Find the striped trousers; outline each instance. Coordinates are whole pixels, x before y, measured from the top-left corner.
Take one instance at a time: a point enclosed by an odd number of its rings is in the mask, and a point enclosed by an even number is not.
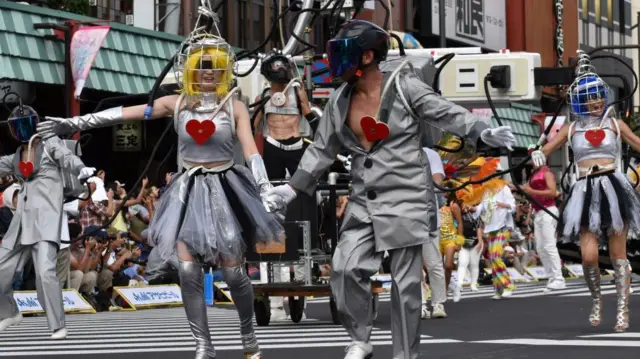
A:
[[[504,262],[503,260],[504,248],[511,236],[511,231],[506,227],[499,230],[488,233],[485,234],[488,239],[488,253],[491,266],[491,271],[494,288],[496,294],[501,296],[505,289],[514,290],[515,288],[511,281]]]

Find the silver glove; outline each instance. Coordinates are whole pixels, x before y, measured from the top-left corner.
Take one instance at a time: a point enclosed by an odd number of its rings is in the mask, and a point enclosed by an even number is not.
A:
[[[121,106],[95,113],[69,118],[45,117],[47,121],[41,122],[37,124],[37,131],[40,136],[45,139],[55,136],[58,136],[91,129],[96,128],[112,126],[124,122],[123,113],[123,107]]]
[[[247,159],[247,166],[251,171],[254,178],[258,186],[260,193],[263,198],[269,190],[273,187],[269,180],[264,163],[262,157],[258,154],[254,154]]]

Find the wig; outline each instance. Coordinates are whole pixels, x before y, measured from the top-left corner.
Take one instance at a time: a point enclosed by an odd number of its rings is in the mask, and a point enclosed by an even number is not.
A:
[[[184,64],[182,79],[183,90],[187,96],[196,96],[201,94],[200,87],[201,83],[198,80],[198,73],[202,71],[200,65],[202,61],[202,57],[209,57],[213,68],[210,70],[217,71],[221,71],[222,75],[214,84],[216,93],[219,97],[223,97],[228,93],[233,81],[232,75],[233,63],[233,55],[222,46],[210,47],[200,46],[190,51]]]

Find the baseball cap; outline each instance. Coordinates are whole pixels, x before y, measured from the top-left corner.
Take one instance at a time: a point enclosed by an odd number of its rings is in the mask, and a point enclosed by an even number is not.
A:
[[[85,234],[89,236],[89,237],[93,237],[101,239],[106,239],[107,237],[107,232],[99,226],[91,225],[84,228],[83,234]]]

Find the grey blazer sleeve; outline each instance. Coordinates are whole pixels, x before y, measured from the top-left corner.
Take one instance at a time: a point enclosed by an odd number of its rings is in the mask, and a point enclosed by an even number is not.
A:
[[[301,191],[311,196],[314,195],[318,180],[322,175],[334,162],[341,148],[341,143],[337,135],[330,105],[328,105],[324,111],[317,128],[313,143],[308,146],[302,158],[296,171],[292,176],[289,183],[296,191]]]
[[[462,136],[466,136],[475,141],[479,139],[482,131],[491,127],[490,125],[481,120],[466,109],[449,101],[435,92],[431,87],[423,82],[413,73],[404,74],[404,85],[403,92],[418,117],[426,121],[433,122],[439,127],[452,133]]]
[[[14,169],[13,160],[15,154],[10,154],[12,155],[8,155],[0,157],[0,176],[11,175],[14,173]]]
[[[79,175],[80,172],[85,166],[81,159],[73,154],[60,139],[56,136],[46,139],[45,145],[47,150],[51,156],[54,161],[62,168],[70,171],[72,174]]]

